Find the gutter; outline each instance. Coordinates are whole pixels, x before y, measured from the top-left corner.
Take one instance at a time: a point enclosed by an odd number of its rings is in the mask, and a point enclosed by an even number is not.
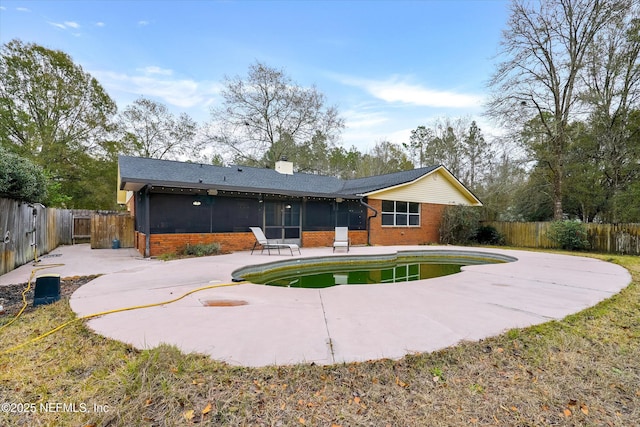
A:
[[[370,205],[365,202],[364,201],[364,196],[360,195],[357,196],[361,197],[359,199],[360,204],[373,211],[375,213],[372,215],[367,217],[366,221],[367,241],[367,245],[371,246],[370,237],[370,220],[373,218],[377,217],[377,216],[379,212],[374,208]]]

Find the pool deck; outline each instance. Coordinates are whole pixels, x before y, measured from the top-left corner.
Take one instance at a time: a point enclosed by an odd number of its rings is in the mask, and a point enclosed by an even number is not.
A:
[[[389,284],[341,286],[319,289],[282,288],[248,284],[202,290],[175,302],[155,307],[109,314],[89,320],[87,326],[99,334],[128,343],[138,348],[152,348],[161,343],[174,344],[184,351],[201,353],[233,365],[260,366],[305,363],[328,364],[386,358],[400,358],[409,353],[436,351],[466,340],[475,340],[499,334],[507,330],[541,323],[577,312],[617,293],[631,282],[630,273],[620,266],[585,257],[524,251],[446,246],[413,246],[381,247],[351,247],[350,255],[389,254],[405,250],[458,250],[499,253],[518,258],[517,262],[463,267],[462,273],[428,280]],[[109,310],[170,300],[201,287],[230,283],[232,271],[246,265],[292,259],[291,255],[270,255],[246,252],[165,262],[154,259],[143,259],[132,249],[92,250],[86,245],[58,247],[38,265],[61,263],[65,265],[41,270],[39,274],[58,273],[65,277],[78,275],[103,274],[77,290],[70,299],[71,308],[80,316]],[[30,264],[0,276],[0,285],[27,281],[34,266]],[[344,252],[332,254],[332,248],[302,248],[302,255],[294,255],[293,259],[319,256],[342,256]],[[207,301],[222,303],[233,301],[247,303],[239,306],[206,306]]]

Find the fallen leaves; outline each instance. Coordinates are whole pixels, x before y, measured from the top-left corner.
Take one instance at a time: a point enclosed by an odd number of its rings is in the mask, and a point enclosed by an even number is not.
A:
[[[196,415],[196,411],[192,409],[190,409],[183,412],[182,416],[187,422],[194,423],[197,421]],[[200,421],[204,420],[204,417],[212,411],[213,407],[211,403],[209,402],[200,412]]]
[[[208,414],[211,411],[212,407],[211,403],[208,403],[204,409],[202,410],[202,414],[204,415]]]
[[[580,403],[578,406],[578,401],[574,399],[570,399],[567,404],[567,407],[563,410],[563,414],[566,418],[571,417],[575,412],[576,414],[578,407],[584,415],[589,415],[589,406],[584,403]]]
[[[588,415],[589,414],[589,410],[587,405],[583,404],[581,404],[580,407],[581,412],[582,412],[586,415]]]
[[[408,384],[404,382],[397,376],[396,376],[395,380],[395,384],[403,388],[407,388],[408,386]]]
[[[194,418],[195,414],[194,410],[190,409],[192,410],[188,410],[183,413],[183,418],[187,421],[192,421]]]

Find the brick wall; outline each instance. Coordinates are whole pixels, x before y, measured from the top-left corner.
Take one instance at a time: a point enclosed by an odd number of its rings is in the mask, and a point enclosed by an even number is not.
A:
[[[221,244],[221,249],[226,252],[249,250],[254,246],[255,240],[253,233],[201,233],[167,234],[152,234],[150,238],[150,256],[158,256],[167,253],[175,253],[180,251],[188,244],[206,244],[215,242]],[[302,232],[302,247],[331,247],[333,244],[335,233],[334,231],[313,231],[313,232]],[[352,245],[366,245],[366,230],[351,230],[349,233]],[[136,231],[136,247],[141,254],[144,254],[145,246],[145,234]]]
[[[332,247],[335,236],[335,231],[331,230],[332,231],[302,231],[302,247]],[[349,237],[351,241],[351,245],[366,245],[367,241],[367,234],[366,230],[349,230]]]
[[[253,233],[190,233],[168,234],[152,234],[150,238],[150,256],[157,256],[166,253],[175,253],[180,251],[188,244],[194,245],[199,244],[220,243],[222,251],[227,252],[233,251],[248,250],[253,247],[255,240]]]
[[[146,234],[136,231],[135,232],[134,241],[134,245],[137,251],[143,256],[145,255],[146,238]]]
[[[411,245],[433,243],[439,243],[439,229],[442,215],[446,205],[421,203],[421,210],[420,227],[382,226],[381,220],[382,204],[382,200],[373,199],[369,199],[368,204],[375,208],[379,213],[377,217],[371,219],[370,227],[371,241],[371,245]]]
[[[443,212],[446,205],[432,204],[421,204],[421,227],[383,227],[381,223],[382,200],[371,199],[367,202],[381,213],[370,221],[371,245],[411,245],[433,243],[439,243],[439,228]],[[253,233],[246,233],[191,233],[169,234],[152,234],[150,238],[150,256],[158,256],[165,253],[175,253],[180,251],[188,244],[206,244],[216,242],[220,244],[223,252],[250,250],[256,241]],[[302,247],[331,247],[336,233],[332,231],[302,231]],[[363,230],[350,230],[349,235],[352,245],[367,245],[367,232]],[[135,239],[136,249],[144,256],[145,248],[145,233],[136,232]]]

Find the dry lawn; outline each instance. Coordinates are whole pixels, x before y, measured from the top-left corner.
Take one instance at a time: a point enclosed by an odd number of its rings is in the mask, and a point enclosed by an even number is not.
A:
[[[159,426],[200,424],[222,426],[640,426],[640,256],[596,256],[624,266],[632,272],[633,283],[616,296],[576,315],[535,327],[512,330],[500,336],[476,342],[468,342],[430,354],[414,354],[399,360],[386,360],[328,366],[303,365],[255,369],[232,367],[198,355],[186,355],[170,345],[147,351],[139,351],[97,335],[78,322],[42,340],[0,357],[0,404],[7,402],[0,414],[0,425],[15,426],[61,425],[84,426]],[[52,327],[74,318],[66,300],[25,314],[19,321],[0,331],[0,351],[48,331]]]

